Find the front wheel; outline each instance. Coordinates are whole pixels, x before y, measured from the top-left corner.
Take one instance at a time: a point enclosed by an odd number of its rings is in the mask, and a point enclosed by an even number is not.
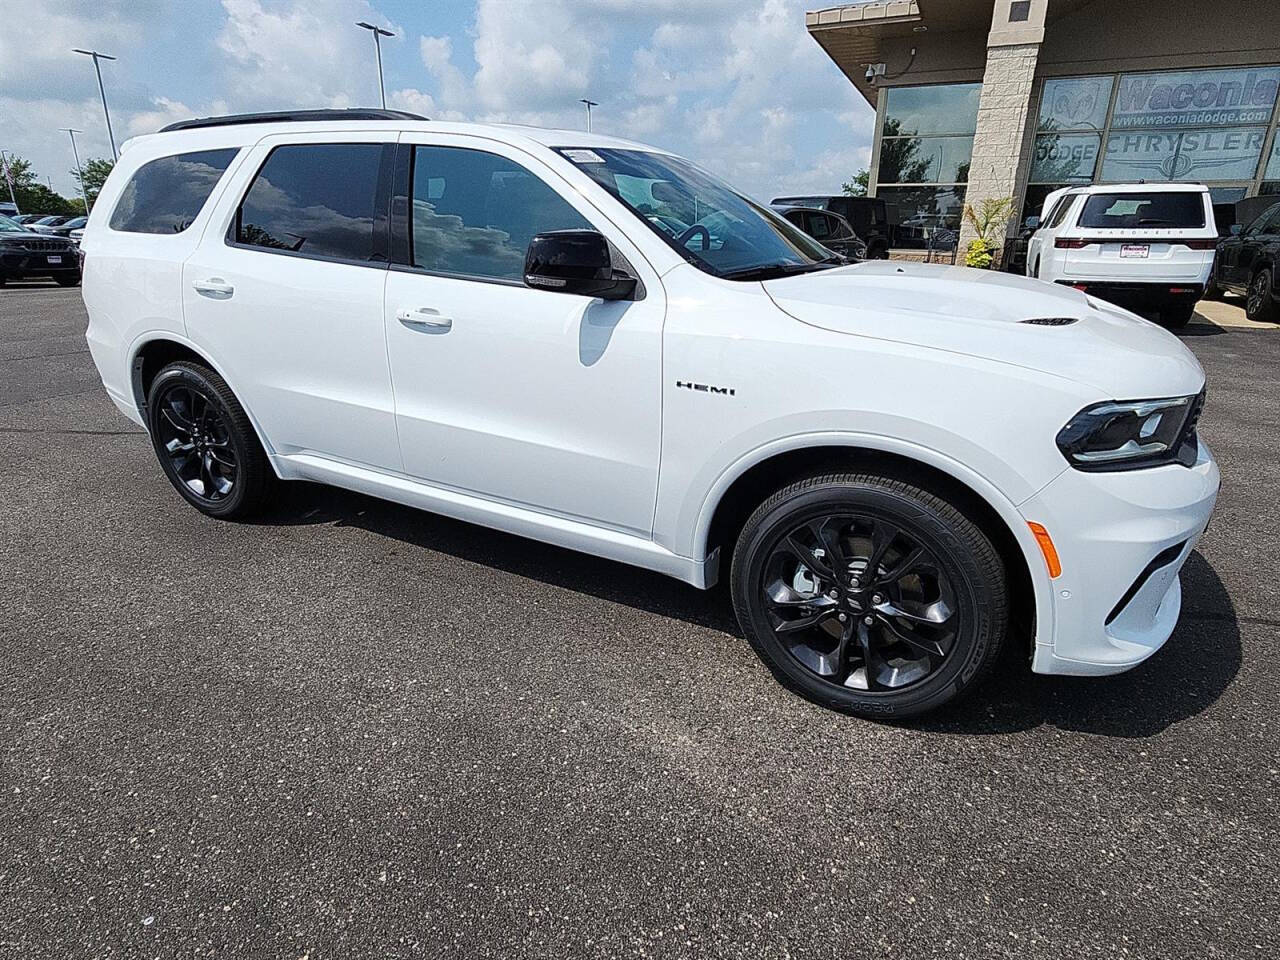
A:
[[[266,504],[275,476],[245,412],[223,379],[215,372],[199,364],[179,360],[163,368],[154,379],[147,399],[149,428],[155,452],[168,479],[183,498],[203,513],[228,520],[250,515]]]
[[[71,287],[78,286],[81,282],[81,278],[79,274],[73,275],[57,275],[54,277],[55,281],[59,286],[66,287]]]
[[[1246,314],[1249,320],[1257,322],[1280,322],[1280,308],[1275,301],[1274,278],[1271,269],[1265,268],[1258,272],[1248,288],[1246,306]]]
[[[738,620],[756,652],[786,686],[815,703],[865,717],[905,718],[931,711],[970,690],[995,663],[1008,629],[1006,575],[1000,556],[986,535],[951,503],[907,482],[871,474],[831,474],[790,484],[765,501],[747,521],[737,543],[731,569],[731,589]]]

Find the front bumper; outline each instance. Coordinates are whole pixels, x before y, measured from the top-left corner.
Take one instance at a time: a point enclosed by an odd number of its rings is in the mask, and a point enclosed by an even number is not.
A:
[[[1206,528],[1215,505],[1221,474],[1207,447],[1201,441],[1193,467],[1175,465],[1120,473],[1086,473],[1070,468],[1020,508],[1027,520],[1043,524],[1050,532],[1062,563],[1062,574],[1052,581],[1053,630],[1038,638],[1031,664],[1036,673],[1075,675],[1107,675],[1130,669],[1154,654],[1172,634],[1181,610],[1180,570]]]
[[[78,250],[73,247],[65,250],[43,251],[8,250],[0,251],[0,274],[9,279],[42,278],[79,275],[80,261]],[[50,257],[57,258],[60,262],[50,262]]]

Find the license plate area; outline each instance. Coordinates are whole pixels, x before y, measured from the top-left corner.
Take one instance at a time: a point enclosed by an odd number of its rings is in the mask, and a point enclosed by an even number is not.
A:
[[[1145,259],[1150,257],[1150,244],[1124,244],[1121,246],[1120,257],[1126,259]]]
[[[50,265],[61,265],[63,261],[63,257],[60,255],[47,255],[47,263]]]

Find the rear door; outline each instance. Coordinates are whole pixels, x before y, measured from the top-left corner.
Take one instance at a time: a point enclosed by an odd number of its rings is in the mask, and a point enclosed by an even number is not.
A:
[[[403,210],[404,250],[399,239],[386,293],[385,322],[395,389],[396,416],[406,473],[434,484],[553,514],[644,535],[652,531],[661,440],[662,334],[666,300],[660,279],[625,234],[541,159],[507,144],[471,136],[405,133],[398,165],[394,223],[397,238]],[[542,231],[587,228],[601,232],[642,281],[643,300],[614,302],[529,288],[523,284],[523,264],[529,240]]]
[[[314,456],[383,469],[401,469],[381,309],[389,261],[387,221],[395,133],[334,133],[269,137],[252,149],[234,184],[228,186],[198,248],[184,265],[183,299],[188,335],[220,368],[276,453],[288,456]]]
[[[1268,246],[1276,239],[1275,235],[1280,227],[1280,204],[1272,207],[1247,227],[1236,241],[1226,245],[1230,250],[1229,261],[1224,260],[1224,279],[1231,284],[1243,287],[1247,285],[1252,278],[1255,267],[1264,255]]]

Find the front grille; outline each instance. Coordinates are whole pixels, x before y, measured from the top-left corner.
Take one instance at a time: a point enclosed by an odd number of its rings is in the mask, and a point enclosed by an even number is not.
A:
[[[21,248],[29,252],[69,252],[71,249],[71,245],[65,241],[57,240],[47,240],[33,239],[31,240],[23,240],[20,244]]]

